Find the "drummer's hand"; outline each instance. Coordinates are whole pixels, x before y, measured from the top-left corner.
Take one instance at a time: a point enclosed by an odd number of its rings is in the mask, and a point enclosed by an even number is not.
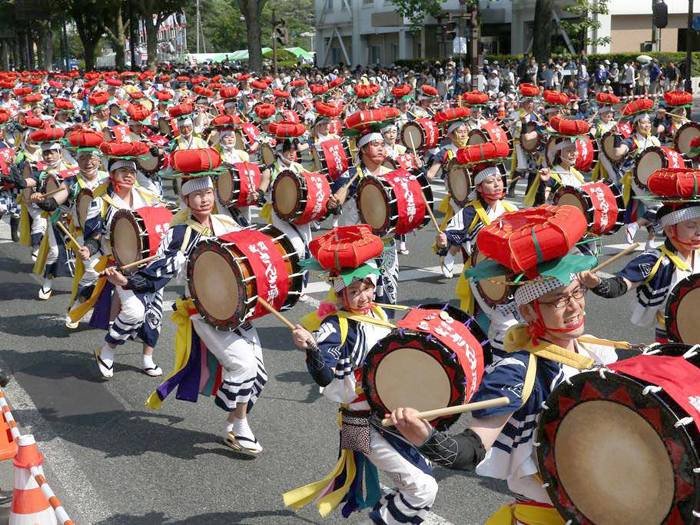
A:
[[[35,192],[30,195],[30,202],[32,203],[36,203],[43,202],[44,200],[44,195],[41,193]]]
[[[109,267],[104,270],[104,274],[108,281],[116,286],[125,286],[128,282],[127,278],[123,274],[118,271],[116,267]]]
[[[656,114],[659,119],[664,119],[666,115],[666,110],[662,108],[661,108],[657,110],[657,114]]]
[[[549,168],[543,168],[538,171],[540,179],[543,182],[548,182],[551,177]]]
[[[298,323],[292,333],[295,345],[299,348],[305,350],[309,348],[307,342],[314,339],[311,333],[300,325]]]
[[[331,195],[329,199],[327,204],[327,208],[332,210],[337,208],[342,204],[336,195]]]
[[[422,445],[428,438],[431,434],[432,428],[427,421],[416,418],[417,410],[412,408],[399,408],[386,416],[391,422],[409,442],[416,446]]]
[[[418,155],[413,154],[415,166],[419,169],[422,168],[424,164],[423,159]]]
[[[87,246],[82,246],[78,252],[78,256],[82,259],[81,260],[85,261],[89,260],[90,256],[90,251]]]
[[[577,276],[580,282],[589,289],[594,288],[599,285],[601,281],[600,277],[590,271],[585,271],[577,274]]]
[[[441,232],[436,235],[436,244],[438,248],[447,248],[448,246],[447,238],[445,232]]]

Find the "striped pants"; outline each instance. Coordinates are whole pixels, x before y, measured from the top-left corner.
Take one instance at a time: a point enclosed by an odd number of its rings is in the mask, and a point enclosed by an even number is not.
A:
[[[162,319],[162,290],[149,294],[138,294],[118,286],[114,288],[121,302],[119,314],[111,325],[105,338],[106,342],[112,345],[122,345],[130,339],[140,338],[147,346],[155,347],[158,341]]]
[[[244,403],[248,404],[247,412],[250,412],[262,391],[267,379],[260,342],[256,329],[247,322],[235,331],[218,331],[201,319],[192,318],[194,330],[208,349],[216,358],[223,368],[223,381],[216,395],[215,404],[224,410],[230,412],[234,410],[238,404]]]

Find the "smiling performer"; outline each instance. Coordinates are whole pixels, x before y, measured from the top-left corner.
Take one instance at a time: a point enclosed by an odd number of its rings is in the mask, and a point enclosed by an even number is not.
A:
[[[413,408],[399,408],[391,414],[391,420],[406,439],[431,461],[451,469],[474,470],[481,475],[505,480],[517,501],[501,508],[486,523],[490,525],[532,524],[563,525],[564,521],[553,506],[539,476],[535,447],[536,421],[543,409],[542,405],[557,385],[590,366],[607,364],[617,360],[613,347],[584,344],[578,340],[584,333],[585,286],[574,275],[595,265],[595,257],[568,254],[586,230],[586,220],[579,210],[571,206],[545,206],[503,214],[499,220],[481,230],[477,238],[479,250],[493,260],[485,261],[471,270],[471,277],[489,277],[504,273],[524,275],[515,294],[515,303],[525,323],[516,325],[508,331],[505,343],[506,356],[487,369],[480,386],[471,403],[506,395],[510,401],[509,405],[475,411],[467,429],[457,436],[435,430],[417,417]]]
[[[393,329],[383,310],[373,302],[379,271],[374,263],[384,249],[382,239],[372,234],[368,225],[338,227],[312,241],[310,248],[316,264],[310,268],[328,272],[338,299],[337,304],[322,303],[320,309],[301,320],[307,328],[298,325],[293,332],[294,344],[306,351],[307,368],[324,396],[340,404],[341,422],[341,454],[333,472],[323,480],[283,494],[285,505],[298,509],[314,501],[322,516],[326,516],[338,505],[345,502],[341,513],[347,518],[352,512],[374,507],[369,516],[374,524],[423,523],[437,495],[437,484],[428,465],[412,446],[370,423],[370,407],[362,390],[362,366],[370,349]],[[396,491],[381,498],[377,470],[384,471],[396,485]],[[315,339],[318,349],[311,349],[307,342]],[[315,330],[313,336],[307,329]]]
[[[648,187],[656,200],[664,204],[657,212],[657,218],[666,236],[665,243],[657,248],[646,251],[634,259],[618,274],[610,278],[604,278],[587,272],[584,281],[596,295],[608,298],[620,297],[632,289],[636,289],[637,298],[633,306],[632,323],[639,326],[655,327],[655,339],[660,343],[668,342],[664,313],[668,299],[675,285],[681,280],[700,271],[700,202],[697,197],[697,187],[700,177],[700,172],[689,169],[679,170],[659,170],[653,173],[648,180]]]

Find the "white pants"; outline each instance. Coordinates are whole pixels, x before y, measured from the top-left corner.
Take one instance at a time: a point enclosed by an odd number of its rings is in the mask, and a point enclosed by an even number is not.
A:
[[[91,257],[88,261],[83,261],[84,273],[81,278],[79,282],[79,289],[86,288],[95,284],[99,277],[99,273],[95,269],[95,267],[99,261],[100,257],[99,255]]]
[[[29,215],[31,218],[31,235],[41,234],[42,236],[46,231],[48,221],[44,216],[42,218],[43,210],[39,209],[35,204],[26,204]]]
[[[414,519],[417,517],[422,520],[426,518],[437,495],[438,485],[434,477],[422,471],[399,454],[376,429],[370,426],[370,453],[366,456],[374,465],[391,479],[396,492],[382,497],[380,507],[377,512],[384,522],[390,525],[402,523],[415,523]]]
[[[145,306],[136,296],[132,290],[127,290],[120,286],[115,286],[115,291],[119,298],[120,302],[120,310],[116,318],[110,327],[106,342],[113,344],[122,344],[135,335],[135,334],[145,319]]]
[[[227,411],[233,411],[239,403],[247,403],[250,410],[257,400],[267,380],[267,374],[264,366],[261,345],[256,329],[247,323],[235,331],[217,331],[213,327],[197,316],[192,318],[193,326],[195,331],[207,348],[216,358],[223,368],[223,382],[216,395],[216,405]]]
[[[45,264],[45,268],[47,268],[58,260],[59,254],[59,248],[57,242],[53,225],[49,224],[47,226],[47,231],[44,235],[48,235],[48,246],[49,246],[46,260]]]

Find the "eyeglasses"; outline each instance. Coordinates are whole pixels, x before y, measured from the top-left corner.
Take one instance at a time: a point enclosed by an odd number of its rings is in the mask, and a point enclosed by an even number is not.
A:
[[[556,301],[550,302],[546,302],[540,301],[539,304],[549,305],[554,307],[556,309],[562,309],[566,307],[569,303],[571,299],[580,300],[584,298],[588,290],[585,286],[580,286],[574,290],[571,294],[567,295],[563,295],[559,297]]]

